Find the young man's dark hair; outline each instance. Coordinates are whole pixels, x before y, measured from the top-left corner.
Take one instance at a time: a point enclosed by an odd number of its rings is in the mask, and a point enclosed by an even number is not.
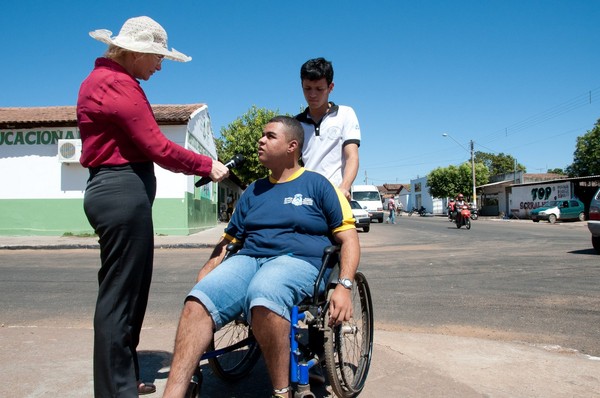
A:
[[[288,134],[288,138],[292,139],[297,141],[300,149],[302,149],[304,142],[304,131],[300,122],[294,118],[288,116],[280,115],[274,117],[267,122],[270,123],[281,123],[287,127],[286,133]]]
[[[309,60],[302,65],[300,73],[301,80],[309,80],[313,81],[318,80],[325,78],[328,85],[333,82],[334,73],[332,63],[321,57]]]

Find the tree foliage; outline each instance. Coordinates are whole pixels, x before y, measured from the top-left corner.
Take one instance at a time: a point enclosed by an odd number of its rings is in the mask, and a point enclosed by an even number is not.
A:
[[[429,187],[429,192],[432,197],[441,198],[454,197],[459,193],[463,193],[464,196],[472,201],[472,168],[470,162],[466,162],[458,166],[451,165],[445,168],[437,168],[430,172],[427,177],[427,183]],[[481,185],[486,184],[489,180],[489,172],[487,166],[482,163],[475,163],[475,169],[476,185]]]
[[[490,175],[498,175],[512,173],[515,171],[515,160],[513,156],[502,153],[496,154],[477,151],[475,153],[475,163],[483,163],[488,168]],[[526,170],[525,166],[519,163],[516,166],[517,171],[521,171],[525,172]]]
[[[565,169],[570,177],[580,177],[600,174],[600,118],[594,126],[592,130],[590,130],[584,135],[577,138],[576,148],[573,157],[573,163]]]
[[[566,174],[564,170],[561,168],[552,168],[554,169],[549,169],[548,168],[547,173],[559,174],[564,175]]]
[[[249,184],[257,179],[262,178],[268,175],[268,170],[259,162],[257,150],[258,146],[258,141],[261,137],[263,132],[263,128],[271,118],[278,115],[278,110],[274,111],[263,108],[252,106],[246,113],[234,121],[226,127],[222,128],[220,132],[221,137],[216,139],[216,146],[219,159],[223,161],[227,161],[237,154],[244,155],[245,161],[243,164],[234,170],[234,172],[244,184]]]

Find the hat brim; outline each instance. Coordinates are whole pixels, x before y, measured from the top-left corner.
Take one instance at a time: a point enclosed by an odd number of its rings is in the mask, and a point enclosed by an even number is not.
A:
[[[188,62],[192,60],[192,58],[174,49],[169,50],[156,43],[145,43],[135,42],[119,36],[112,37],[112,32],[105,29],[99,29],[88,33],[94,39],[110,45],[114,45],[121,48],[134,52],[156,54],[162,55],[167,59],[180,62]]]

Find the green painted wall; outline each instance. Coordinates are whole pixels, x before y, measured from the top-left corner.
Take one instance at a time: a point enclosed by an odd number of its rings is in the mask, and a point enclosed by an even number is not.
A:
[[[186,193],[185,199],[156,199],[153,208],[153,216],[155,233],[167,235],[185,235],[192,234],[217,225],[217,205],[206,199],[195,199],[192,194]]]
[[[17,235],[32,236],[36,235],[51,236],[60,236],[66,234],[93,234],[93,230],[89,224],[83,210],[83,199],[2,199],[0,203],[0,235]],[[183,199],[156,199],[153,208],[154,228],[156,234],[175,235],[188,235],[217,225],[216,205],[209,199],[194,198],[190,193]]]

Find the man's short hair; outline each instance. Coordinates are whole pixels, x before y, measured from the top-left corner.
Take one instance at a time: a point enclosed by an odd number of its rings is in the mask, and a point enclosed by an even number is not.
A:
[[[300,73],[301,81],[306,80],[315,81],[324,78],[326,79],[328,85],[333,82],[334,73],[332,63],[324,58],[320,57],[320,58],[311,59],[307,61],[302,65]]]
[[[283,115],[273,117],[268,123],[282,123],[285,127],[285,132],[289,140],[296,140],[299,145],[299,151],[301,152],[303,147],[304,141],[304,131],[301,123],[297,120],[295,118]]]

